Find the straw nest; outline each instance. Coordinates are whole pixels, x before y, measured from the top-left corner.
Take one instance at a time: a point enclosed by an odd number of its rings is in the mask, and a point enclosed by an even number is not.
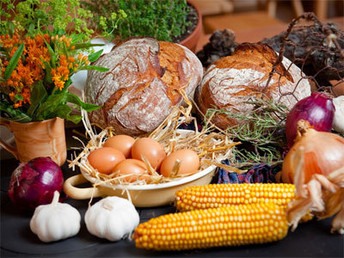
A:
[[[229,171],[240,172],[238,169],[222,164],[221,161],[232,157],[232,148],[240,143],[233,142],[225,132],[219,130],[209,123],[204,126],[201,131],[197,131],[197,121],[191,114],[192,104],[183,93],[184,101],[188,104],[185,106],[173,107],[172,111],[168,117],[164,120],[158,128],[148,135],[143,137],[149,137],[159,142],[163,147],[167,155],[176,150],[188,148],[196,152],[200,158],[200,167],[198,171],[202,171],[211,165],[224,168]],[[87,157],[95,149],[100,148],[107,139],[115,135],[114,131],[110,128],[103,129],[97,134],[91,127],[95,125],[89,122],[86,112],[82,111],[82,120],[89,140],[87,145],[83,145],[83,150],[70,162],[69,167],[75,169],[75,165],[79,167],[83,175],[87,178],[94,178],[96,182],[113,186],[120,185],[134,185],[157,184],[169,182],[182,178],[172,171],[172,177],[163,177],[149,164],[148,160],[144,159],[150,178],[147,182],[143,180],[139,180],[129,183],[123,181],[123,176],[117,176],[116,172],[108,175],[100,173],[89,164]],[[178,129],[179,126],[186,123],[194,123],[196,131]],[[173,170],[178,170],[178,163],[176,163]]]

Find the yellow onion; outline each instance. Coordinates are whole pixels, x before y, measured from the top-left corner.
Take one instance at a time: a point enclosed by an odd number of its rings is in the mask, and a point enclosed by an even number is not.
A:
[[[282,180],[286,183],[294,183],[294,173],[302,166],[304,180],[302,181],[306,183],[311,179],[313,174],[319,174],[327,176],[334,171],[344,167],[344,138],[334,133],[317,131],[311,127],[309,123],[304,120],[300,120],[297,125],[297,137],[295,142],[286,156],[283,162],[282,169]]]

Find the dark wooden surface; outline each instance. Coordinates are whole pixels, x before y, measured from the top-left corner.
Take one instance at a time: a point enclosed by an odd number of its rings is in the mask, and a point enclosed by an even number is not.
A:
[[[29,224],[32,214],[31,212],[23,212],[12,205],[7,195],[9,179],[12,172],[18,164],[15,159],[1,160],[1,257],[45,257],[49,256],[58,257],[181,257],[292,257],[343,257],[344,253],[344,237],[337,234],[330,234],[331,223],[330,219],[319,221],[315,220],[307,223],[302,224],[297,228],[295,232],[289,232],[286,238],[280,241],[268,244],[236,247],[225,247],[202,250],[196,250],[177,252],[156,252],[143,250],[135,248],[134,242],[130,240],[123,240],[116,242],[110,242],[106,240],[100,239],[89,234],[84,223],[83,217],[88,205],[88,201],[80,201],[69,199],[65,200],[78,209],[82,216],[82,223],[80,233],[74,237],[64,240],[52,243],[43,243],[30,231]],[[141,222],[148,220],[149,218],[176,211],[173,206],[163,206],[165,207],[154,208],[138,209],[140,216]],[[77,171],[73,172],[65,164],[62,168],[66,178],[79,172]]]

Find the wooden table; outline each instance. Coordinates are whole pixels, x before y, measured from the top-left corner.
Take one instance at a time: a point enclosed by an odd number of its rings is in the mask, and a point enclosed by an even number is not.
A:
[[[87,209],[89,200],[78,200],[68,199],[66,202],[78,209],[82,217],[81,229],[78,235],[74,237],[60,241],[51,243],[43,243],[31,231],[29,225],[32,213],[28,212],[22,212],[11,203],[7,194],[10,176],[13,170],[18,166],[18,162],[14,159],[10,159],[5,161],[1,161],[1,214],[0,218],[1,222],[1,248],[0,257],[108,257],[197,257],[201,258],[212,257],[343,257],[344,253],[344,237],[337,234],[330,234],[331,223],[331,219],[319,221],[316,220],[299,225],[295,232],[289,232],[287,236],[280,241],[266,244],[235,247],[224,247],[201,250],[195,250],[176,252],[160,252],[148,251],[136,248],[134,242],[129,240],[124,240],[112,242],[92,236],[87,230],[84,221],[84,215]],[[173,205],[168,205],[155,208],[142,208],[138,209],[140,216],[140,221],[143,222],[160,215],[175,212]],[[61,168],[66,179],[80,171],[73,172],[66,164]]]

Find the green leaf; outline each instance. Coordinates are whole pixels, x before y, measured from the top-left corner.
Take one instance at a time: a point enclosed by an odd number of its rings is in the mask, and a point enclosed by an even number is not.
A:
[[[4,116],[2,113],[2,117],[3,117],[10,120],[23,123],[32,121],[31,117],[26,114],[19,109],[14,108],[13,106],[8,104],[4,102],[0,102],[0,111],[5,113],[8,116]]]
[[[36,113],[36,120],[43,120],[56,117],[58,116],[62,118],[69,119],[69,113],[62,114],[62,111],[66,111],[65,107],[62,107],[68,103],[74,104],[78,107],[83,109],[88,112],[96,110],[101,107],[93,104],[84,103],[81,99],[75,95],[68,92],[60,92],[49,96],[45,102],[40,105]]]
[[[93,104],[83,102],[79,97],[75,95],[68,92],[67,94],[66,92],[67,97],[67,101],[70,103],[71,103],[75,104],[79,106],[83,109],[88,112],[96,110],[100,108],[102,106],[100,106]]]
[[[69,121],[74,122],[72,123],[77,124],[81,121],[82,117],[83,116],[77,115],[69,115],[66,119]]]
[[[102,55],[103,51],[104,50],[100,50],[96,52],[89,55],[88,54],[88,59],[90,62],[94,62],[94,61],[98,60],[98,58]]]
[[[83,41],[83,35],[81,34],[73,34],[72,37],[71,45],[74,45],[78,43],[76,42],[80,42]]]
[[[58,117],[65,118],[72,112],[72,109],[66,104],[60,106],[56,109],[56,113]]]
[[[109,68],[97,66],[91,65],[87,65],[89,66],[84,66],[79,68],[79,70],[95,70],[101,72],[105,72],[109,71]]]
[[[106,44],[100,44],[84,43],[78,43],[80,44],[75,44],[75,50],[80,49],[87,49],[94,46],[103,46]]]
[[[47,48],[49,52],[50,58],[50,63],[53,68],[56,68],[56,56],[54,51],[48,42],[45,41]]]
[[[47,83],[51,83],[53,82],[52,80],[52,76],[51,72],[52,68],[49,62],[45,61],[42,57],[41,60],[45,67],[46,72],[45,73],[45,80]]]
[[[59,105],[62,105],[66,103],[65,98],[66,100],[66,96],[63,95],[65,94],[53,94],[55,95],[50,95],[45,102],[41,104],[37,110],[36,115],[36,119],[40,121],[43,120],[51,118],[56,117],[56,111]]]
[[[9,62],[9,63],[4,73],[4,78],[6,82],[10,77],[13,71],[16,67],[22,53],[23,53],[24,49],[24,43],[22,43],[18,48],[14,54]]]
[[[16,100],[20,100],[18,101],[23,100],[24,100],[24,99],[23,95],[19,94],[15,94],[14,99]]]
[[[43,103],[46,98],[47,98],[48,94],[42,82],[40,81],[39,80],[38,84],[33,87],[31,94],[31,104],[27,112],[28,115],[32,117],[34,117],[34,113],[41,103]]]
[[[9,22],[8,27],[9,32],[12,37],[15,31],[15,26],[13,22]]]

